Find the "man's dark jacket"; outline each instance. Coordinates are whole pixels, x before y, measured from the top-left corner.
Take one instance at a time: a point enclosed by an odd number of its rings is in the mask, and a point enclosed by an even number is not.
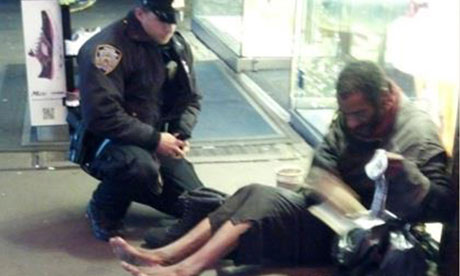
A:
[[[160,133],[168,122],[168,133],[178,133],[183,140],[190,137],[200,111],[200,101],[202,97],[196,88],[193,67],[193,59],[190,47],[180,34],[176,32],[169,44],[173,49],[171,53],[172,59],[176,61],[177,67],[175,78],[171,81],[167,81],[167,74],[160,47],[148,37],[132,11],[127,17],[108,26],[88,41],[80,50],[78,57],[80,76],[79,84],[81,96],[81,110],[84,129],[91,134],[91,139],[87,139],[88,147],[94,146],[95,140],[109,139],[115,142],[139,146],[149,151],[154,152],[159,142]],[[95,61],[96,48],[100,45],[109,45],[121,51],[121,60],[114,70],[106,74],[96,66]]]
[[[447,156],[439,137],[439,132],[429,115],[413,105],[407,98],[401,98],[394,124],[390,132],[385,136],[378,139],[364,140],[354,136],[348,132],[343,118],[339,115],[333,123],[323,142],[316,151],[314,156],[313,165],[335,173],[359,195],[361,201],[366,208],[370,207],[376,184],[366,176],[364,167],[371,159],[376,149],[383,149],[389,152],[397,153],[403,156],[401,173],[386,178],[389,183],[387,203],[387,209],[402,218],[410,220],[423,221],[446,221],[452,218],[453,195],[447,171]]]

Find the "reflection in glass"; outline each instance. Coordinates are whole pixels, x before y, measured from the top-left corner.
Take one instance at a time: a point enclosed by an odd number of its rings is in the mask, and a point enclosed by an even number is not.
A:
[[[241,44],[243,33],[242,14],[243,16],[243,0],[194,0],[193,7],[193,13],[194,19],[205,27],[215,33],[223,42],[223,43],[238,55],[241,55]]]

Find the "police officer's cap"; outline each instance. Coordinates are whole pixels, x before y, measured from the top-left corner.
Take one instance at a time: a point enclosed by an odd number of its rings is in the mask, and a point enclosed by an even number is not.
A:
[[[158,17],[160,21],[172,24],[176,24],[177,23],[178,11],[172,7],[172,4],[173,0],[140,0],[142,6],[150,10]]]

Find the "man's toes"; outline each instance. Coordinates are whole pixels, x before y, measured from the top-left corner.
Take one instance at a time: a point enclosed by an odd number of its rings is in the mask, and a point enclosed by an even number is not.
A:
[[[126,262],[122,261],[121,264],[122,267],[127,271],[133,274],[134,275],[140,275],[141,272],[137,267]]]
[[[121,245],[126,243],[123,238],[122,238],[118,236],[114,237],[113,237],[109,239],[109,243],[112,245]]]

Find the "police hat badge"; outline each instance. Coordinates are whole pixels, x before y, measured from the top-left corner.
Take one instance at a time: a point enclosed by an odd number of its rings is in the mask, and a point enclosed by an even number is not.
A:
[[[157,16],[160,21],[171,24],[176,24],[178,20],[179,16],[179,14],[177,10],[173,8],[173,0],[141,0],[142,5],[150,10]]]

